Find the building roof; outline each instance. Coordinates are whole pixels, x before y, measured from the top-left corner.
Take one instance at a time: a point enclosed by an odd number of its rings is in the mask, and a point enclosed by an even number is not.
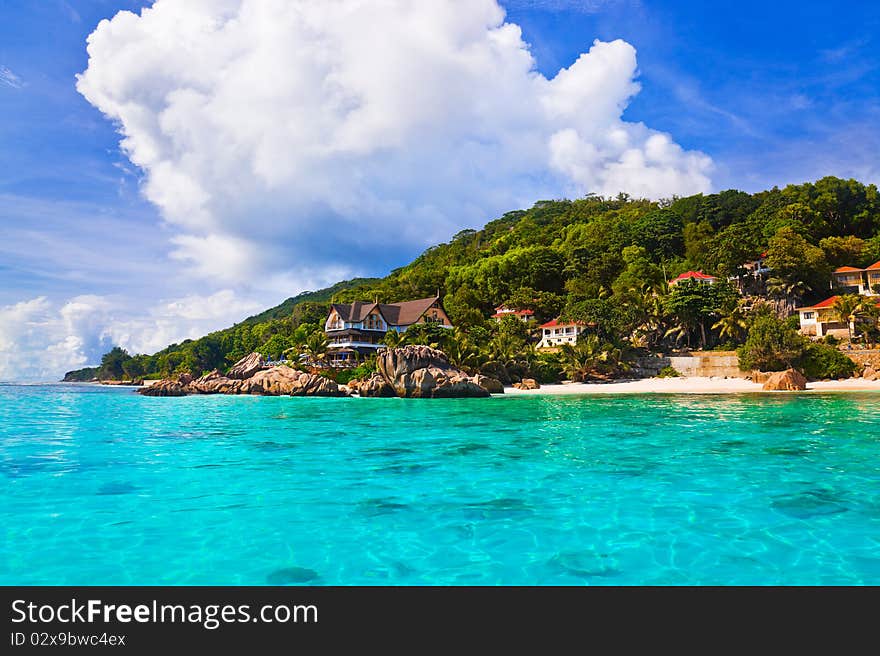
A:
[[[716,280],[716,277],[696,271],[689,271],[681,274],[669,282],[669,284],[673,284],[683,280],[689,279],[706,280]]]
[[[866,270],[880,270],[880,261],[877,262],[867,267]]]
[[[558,320],[558,319],[554,319],[541,325],[540,328],[548,328],[568,326],[584,326],[587,325],[583,322],[578,321],[564,322]]]
[[[336,311],[343,320],[347,322],[358,322],[363,321],[378,304],[374,302],[368,302],[356,301],[350,304],[331,304],[331,308]]]
[[[842,266],[835,269],[833,273],[838,274],[836,273],[857,272],[861,272],[864,270],[855,267],[847,266]]]
[[[812,306],[798,308],[798,311],[809,310],[815,310],[829,308],[833,306],[835,302],[839,297],[839,295],[834,295]],[[876,303],[880,308],[880,299],[876,299]]]
[[[813,310],[827,308],[833,306],[834,302],[839,298],[839,295],[834,295],[812,306],[807,307],[799,308],[799,310]]]
[[[388,324],[397,326],[414,324],[440,297],[433,297],[389,304],[356,301],[350,304],[332,304],[331,308],[337,312],[344,321],[354,323],[363,321],[376,307]]]
[[[500,308],[496,308],[496,313],[490,318],[499,318],[507,315],[524,316],[530,316],[534,315],[534,311],[526,309],[510,309],[503,306],[498,307]]]

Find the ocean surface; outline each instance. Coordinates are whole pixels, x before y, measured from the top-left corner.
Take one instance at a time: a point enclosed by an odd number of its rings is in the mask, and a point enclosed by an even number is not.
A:
[[[432,400],[233,397],[142,398],[126,388],[62,385],[30,386],[0,385],[0,584],[453,584],[590,584],[880,584],[880,394],[680,396],[494,397],[490,399]]]

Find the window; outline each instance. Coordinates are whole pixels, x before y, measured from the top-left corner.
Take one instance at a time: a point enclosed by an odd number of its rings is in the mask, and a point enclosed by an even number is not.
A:
[[[546,336],[550,335],[551,332],[550,329],[544,329],[544,335]]]
[[[803,313],[804,320],[809,320],[814,318],[814,313],[812,312],[807,312]]]

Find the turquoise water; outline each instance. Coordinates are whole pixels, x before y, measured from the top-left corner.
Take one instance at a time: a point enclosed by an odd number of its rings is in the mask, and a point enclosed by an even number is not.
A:
[[[234,397],[143,398],[126,389],[55,385],[51,386],[0,386],[0,486],[2,490],[1,584],[880,584],[880,397],[869,394],[812,395],[520,397],[458,400],[338,399]]]

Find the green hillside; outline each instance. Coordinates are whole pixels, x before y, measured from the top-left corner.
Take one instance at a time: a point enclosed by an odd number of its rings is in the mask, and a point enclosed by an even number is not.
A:
[[[99,376],[166,374],[184,371],[195,373],[226,366],[254,349],[273,357],[304,342],[322,324],[328,302],[373,299],[390,302],[432,295],[438,291],[457,330],[455,343],[443,344],[465,368],[478,369],[489,363],[530,361],[528,335],[519,327],[487,321],[495,306],[503,303],[533,310],[539,322],[556,316],[589,322],[604,353],[635,349],[656,350],[685,345],[734,348],[745,341],[756,310],[741,302],[740,292],[726,279],[744,274],[742,265],[764,253],[773,275],[766,281],[747,280],[740,291],[772,302],[777,311],[828,297],[829,272],[841,265],[863,266],[880,260],[880,200],[876,186],[830,177],[814,182],[750,194],[733,190],[654,202],[626,197],[539,201],[530,209],[511,212],[477,230],[463,230],[446,243],[428,249],[411,263],[380,279],[356,279],[293,298],[228,329],[170,347],[156,354],[128,359],[120,352],[101,365]],[[719,276],[720,283],[709,289],[683,284],[670,291],[665,282],[688,269]],[[432,337],[414,333],[412,339]]]

